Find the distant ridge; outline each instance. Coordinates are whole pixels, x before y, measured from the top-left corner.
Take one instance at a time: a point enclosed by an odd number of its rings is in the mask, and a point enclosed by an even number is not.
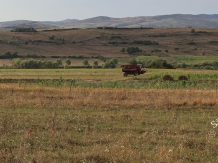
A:
[[[158,27],[160,28],[173,27],[177,28],[178,27],[208,28],[217,28],[218,26],[218,14],[209,15],[207,14],[194,15],[186,14],[175,14],[171,15],[147,16],[132,17],[120,18],[113,18],[105,16],[100,16],[82,20],[74,19],[68,19],[60,21],[38,21],[20,20],[4,22],[0,22],[0,28],[9,29],[13,29],[19,27],[31,27],[37,29],[61,28],[87,28],[106,27],[104,26],[111,27],[125,28],[142,27]]]

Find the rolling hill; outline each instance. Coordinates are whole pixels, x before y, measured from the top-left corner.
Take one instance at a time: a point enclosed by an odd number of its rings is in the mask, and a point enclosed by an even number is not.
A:
[[[134,17],[118,18],[114,18],[103,16],[96,17],[82,20],[74,19],[68,19],[61,21],[36,21],[20,20],[4,22],[0,22],[0,29],[3,30],[9,30],[20,27],[27,28],[31,27],[37,29],[41,30],[39,29],[64,28],[87,28],[106,27],[104,26],[113,27],[123,28],[146,27],[154,27],[163,28],[167,27],[182,28],[186,27],[203,28],[217,28],[218,26],[218,14],[210,15],[204,14],[198,15],[178,14],[174,14],[172,15],[147,16]]]

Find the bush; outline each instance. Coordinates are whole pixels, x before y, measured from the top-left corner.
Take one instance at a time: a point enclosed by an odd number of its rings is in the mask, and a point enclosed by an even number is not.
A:
[[[67,66],[71,65],[71,61],[72,60],[68,59],[65,61],[66,65],[69,65]]]
[[[62,65],[62,60],[60,58],[56,60],[56,61],[59,67],[60,66]]]
[[[171,69],[176,68],[171,64],[167,63],[167,61],[165,60],[159,59],[157,59],[153,61],[149,61],[145,63],[144,62],[144,66],[148,68],[158,68]]]
[[[127,54],[134,54],[132,53],[142,52],[142,50],[141,50],[137,47],[128,47],[126,51],[129,53]]]
[[[10,31],[13,32],[38,32],[33,28],[17,28],[15,29]]]
[[[54,40],[55,38],[55,36],[53,35],[51,36],[49,36],[49,40]]]
[[[133,64],[133,65],[137,64],[137,62],[135,58],[131,58],[128,62],[129,64]]]
[[[196,42],[192,41],[187,43],[189,45],[196,45]]]
[[[195,29],[191,29],[191,33],[195,33]]]
[[[98,68],[98,61],[94,61],[93,64],[92,68]]]
[[[112,58],[114,59],[108,60],[104,63],[103,68],[115,68],[118,63],[118,60],[116,58]]]
[[[86,58],[84,61],[83,59],[83,63],[85,66],[89,66],[88,60]]]
[[[11,45],[19,45],[19,43],[18,42],[14,40],[12,40],[8,41],[8,44]]]
[[[122,47],[121,52],[125,52],[125,48],[123,48]]]
[[[144,40],[146,41],[139,40],[135,40],[131,43],[136,44],[149,45],[159,45],[159,43],[154,41]]]
[[[157,49],[153,49],[155,50],[151,50],[151,52],[161,52],[161,50]]]
[[[121,38],[121,36],[116,36],[118,35],[111,34],[108,38],[108,40],[113,40],[114,39]],[[112,28],[113,28],[113,27],[112,26]]]
[[[47,58],[45,56],[33,54],[27,54],[26,57],[31,58]]]
[[[59,68],[60,64],[59,65],[58,61],[55,61],[53,62],[49,60],[47,61],[34,60],[32,59],[28,60],[14,59],[12,61],[12,66],[15,68],[35,68],[33,69],[37,68],[35,69],[40,68]]]
[[[187,65],[185,63],[181,64],[179,64],[175,67],[180,68],[185,68],[200,69],[214,70],[218,69],[218,63],[216,60],[215,62],[209,63],[210,62],[205,62],[197,64]]]
[[[108,42],[108,44],[117,45],[118,45],[118,42],[112,41],[113,42]]]
[[[12,58],[16,58],[20,57],[18,54],[18,52],[11,53],[9,52],[5,52],[4,54],[0,55],[0,59]]]

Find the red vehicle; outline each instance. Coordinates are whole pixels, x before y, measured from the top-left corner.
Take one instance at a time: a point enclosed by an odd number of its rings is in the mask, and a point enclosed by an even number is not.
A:
[[[147,69],[146,71],[146,68],[142,68],[142,65],[140,64],[136,64],[138,65],[122,65],[122,72],[124,72],[123,76],[126,77],[129,75],[127,74],[133,74],[134,76],[138,76],[138,75],[146,73]]]

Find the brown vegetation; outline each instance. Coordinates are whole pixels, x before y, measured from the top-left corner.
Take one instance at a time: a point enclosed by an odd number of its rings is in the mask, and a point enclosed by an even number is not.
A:
[[[2,54],[13,49],[13,52],[17,51],[19,55],[33,54],[45,56],[66,56],[73,55],[78,56],[82,55],[91,57],[100,55],[106,57],[126,57],[130,55],[126,52],[121,52],[121,48],[126,48],[132,46],[138,47],[143,51],[135,54],[146,55],[167,56],[171,54],[192,55],[217,55],[217,48],[216,44],[211,44],[210,42],[217,42],[218,30],[216,29],[195,29],[196,33],[191,33],[191,28],[181,28],[177,29],[172,29],[84,29],[74,30],[52,31],[29,33],[4,32],[0,32],[0,38],[5,38],[0,40],[0,54]],[[158,45],[147,45],[135,44],[131,45],[134,40],[152,41],[160,43]],[[195,41],[196,45],[189,45],[188,43]],[[175,51],[175,47],[179,48],[181,50]],[[116,37],[110,37],[113,33]],[[54,36],[53,40],[50,40],[51,36]],[[114,42],[114,44],[109,44],[109,42]],[[204,31],[199,34],[198,31]],[[157,51],[153,49],[159,49]]]
[[[12,84],[0,84],[0,111],[1,135],[0,161],[5,162],[112,162],[191,162],[202,162],[215,161],[217,152],[217,139],[208,137],[208,133],[212,128],[210,122],[215,119],[217,114],[218,100],[216,91],[196,90],[154,90],[115,89],[71,88],[54,88]]]
[[[188,80],[188,78],[186,76],[182,75],[183,76],[179,76],[178,79],[179,80]]]
[[[173,81],[174,80],[172,76],[168,75],[165,75],[163,78],[163,80],[168,80]]]

